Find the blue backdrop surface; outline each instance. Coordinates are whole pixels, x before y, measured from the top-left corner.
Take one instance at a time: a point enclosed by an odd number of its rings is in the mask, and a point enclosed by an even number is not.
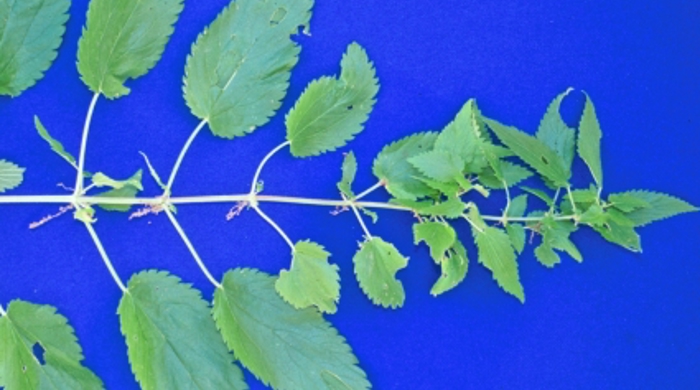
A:
[[[583,89],[593,97],[603,129],[603,160],[608,192],[642,188],[668,192],[699,205],[698,167],[700,87],[700,2],[558,1],[321,1],[315,5],[310,37],[299,37],[303,49],[282,109],[267,126],[244,138],[228,142],[203,132],[188,154],[174,189],[175,196],[244,193],[262,156],[284,139],[284,115],[312,78],[337,73],[340,58],[349,42],[361,42],[376,66],[381,85],[377,105],[363,133],[343,151],[355,150],[359,163],[357,189],[372,186],[371,161],[385,144],[413,132],[442,129],[469,97],[476,97],[485,114],[533,133],[550,100],[569,86],[578,89],[563,105],[569,121],[580,115]],[[376,389],[534,389],[699,388],[700,384],[700,246],[697,215],[686,215],[641,229],[644,254],[634,254],[604,241],[591,231],[582,230],[573,237],[586,259],[581,265],[566,257],[553,271],[538,265],[530,249],[518,262],[528,301],[523,305],[501,291],[476,259],[474,246],[468,245],[472,266],[461,286],[437,299],[428,294],[439,273],[425,248],[412,245],[411,215],[386,211],[371,229],[410,257],[409,268],[399,273],[407,292],[406,307],[393,311],[372,306],[354,280],[351,260],[362,234],[351,213],[330,216],[329,209],[265,204],[264,208],[295,240],[310,238],[326,246],[341,269],[342,293],[338,314],[327,317],[348,340]],[[0,213],[0,300],[4,305],[16,298],[57,306],[71,321],[84,348],[87,363],[111,389],[136,389],[115,312],[120,295],[84,228],[68,215],[32,232],[27,225],[57,210],[51,205],[2,206]],[[193,40],[229,1],[188,1],[161,62],[149,75],[128,84],[132,95],[115,101],[99,100],[90,137],[86,169],[125,178],[144,165],[138,151],[146,152],[163,176],[169,171],[180,148],[198,122],[185,105],[181,91],[184,64]],[[0,98],[0,156],[27,167],[25,184],[13,194],[62,194],[57,182],[72,183],[75,171],[49,150],[33,129],[34,114],[75,154],[91,94],[81,82],[75,66],[77,46],[89,1],[75,0],[57,61],[40,83],[17,99]],[[250,211],[228,223],[225,218],[230,205],[180,206],[180,221],[217,278],[233,266],[257,267],[272,274],[289,265],[289,249],[273,230]],[[145,269],[165,269],[194,284],[209,299],[213,291],[164,215],[129,221],[124,215],[101,212],[96,227],[122,278]],[[285,151],[271,161],[264,172],[265,193],[336,199],[342,153],[296,161]],[[575,162],[576,185],[586,186],[589,176],[581,161]],[[485,201],[493,212],[502,207],[502,197]],[[156,196],[159,189],[146,178],[146,194]],[[459,235],[469,242],[468,226],[460,225]],[[264,388],[249,373],[251,388]],[[388,196],[376,192],[370,199],[383,200]]]

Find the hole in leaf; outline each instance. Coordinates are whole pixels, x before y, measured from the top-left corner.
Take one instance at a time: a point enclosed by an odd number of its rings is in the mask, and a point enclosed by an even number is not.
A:
[[[287,15],[287,11],[285,8],[279,7],[271,17],[270,20],[270,26],[275,26],[279,24],[286,16]]]
[[[34,355],[42,366],[45,364],[44,355],[45,351],[43,347],[38,343],[33,346],[32,350]],[[26,371],[26,367],[24,367],[22,371]]]
[[[351,110],[355,107],[351,105],[347,107],[347,110]]]

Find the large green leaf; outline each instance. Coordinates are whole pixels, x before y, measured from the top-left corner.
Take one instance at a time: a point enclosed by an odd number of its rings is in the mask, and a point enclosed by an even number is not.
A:
[[[478,250],[478,254],[479,262],[492,272],[494,278],[502,289],[516,297],[523,303],[525,299],[523,287],[519,279],[518,266],[516,259],[516,255],[510,239],[506,232],[498,228],[486,224],[481,217],[476,207],[471,207],[469,216],[472,222],[472,231]]]
[[[586,93],[586,100],[583,113],[579,125],[578,150],[578,154],[588,166],[599,188],[603,187],[603,176],[601,158],[601,145],[602,132],[597,117],[594,105]]]
[[[440,150],[432,150],[420,154],[409,159],[409,162],[423,175],[429,179],[444,183],[452,182],[463,177],[464,162],[459,155],[453,154]]]
[[[297,310],[282,300],[275,290],[275,278],[252,269],[231,270],[225,275],[222,287],[215,292],[213,315],[224,339],[236,357],[247,368],[260,380],[278,390],[310,390],[369,389],[370,385],[365,374],[357,364],[357,360],[341,335],[313,308]]]
[[[536,136],[540,140],[562,158],[565,168],[570,171],[574,156],[576,132],[564,122],[560,114],[560,108],[562,101],[568,94],[571,90],[569,89],[555,98],[550,104],[545,114],[540,123]]]
[[[452,227],[448,224],[439,222],[422,222],[413,224],[414,244],[417,245],[421,242],[425,242],[430,249],[431,257],[439,264],[443,260],[446,255],[448,250],[454,246],[457,238],[456,233]]]
[[[292,154],[297,157],[313,156],[337,149],[347,143],[363,130],[363,126],[376,102],[375,97],[379,88],[375,70],[364,49],[356,43],[351,43],[341,61],[341,73],[339,78],[323,77],[311,82],[286,117],[287,136]]]
[[[594,230],[601,234],[602,237],[611,242],[619,245],[633,252],[642,252],[640,236],[638,234],[632,226],[626,226],[613,221],[609,221],[603,226],[592,226]]]
[[[146,74],[159,60],[170,37],[174,30],[173,26],[183,8],[183,0],[91,0],[87,16],[86,26],[79,42],[78,59],[78,69],[85,84],[95,93],[101,93],[112,99],[128,94],[131,90],[123,84],[129,79],[135,79]]]
[[[397,308],[403,305],[405,298],[405,293],[402,283],[394,277],[398,271],[406,267],[408,263],[408,258],[402,256],[395,246],[378,237],[373,237],[362,243],[360,248],[353,258],[354,269],[362,291],[376,304],[385,307]]]
[[[666,194],[642,190],[635,190],[622,193],[610,195],[610,199],[614,205],[615,200],[627,199],[627,206],[629,206],[632,199],[636,199],[641,205],[648,204],[648,207],[643,207],[635,208],[630,212],[626,213],[625,216],[634,222],[635,226],[643,226],[656,221],[672,217],[679,214],[698,211],[698,208],[678,198]]]
[[[61,43],[68,16],[67,12],[70,5],[70,0],[5,0],[0,2],[0,95],[16,96],[36,83],[43,75],[57,56],[56,50]]]
[[[489,165],[486,156],[483,152],[486,144],[490,144],[484,133],[484,129],[480,125],[480,114],[474,100],[470,99],[462,108],[453,121],[442,130],[435,141],[435,149],[445,152],[453,156],[457,156],[460,160],[464,162],[465,166],[460,167],[460,171],[465,170],[469,173],[479,173],[483,169]]]
[[[202,298],[199,292],[188,285],[181,283],[180,279],[163,272],[148,271],[133,275],[128,284],[128,291],[123,295],[118,309],[121,325],[121,330],[126,338],[130,365],[143,390],[180,389],[247,389],[240,369],[234,365],[210,315],[209,306]]]
[[[21,184],[23,180],[23,176],[25,169],[18,166],[13,163],[0,159],[0,193],[4,193],[5,191],[13,189],[17,187]]]
[[[283,270],[275,284],[275,288],[283,298],[297,309],[301,309],[316,305],[320,311],[327,313],[335,313],[337,309],[336,304],[340,297],[340,290],[338,266],[328,262],[329,254],[321,245],[308,241],[299,241],[295,246],[292,265],[289,271]]]
[[[421,176],[416,168],[408,162],[410,158],[432,149],[438,134],[431,132],[424,132],[411,135],[384,147],[375,160],[373,166],[373,172],[375,176],[386,184],[387,191],[396,198],[411,200],[436,192],[416,177]]]
[[[215,135],[229,139],[242,136],[265,124],[280,106],[288,88],[291,69],[297,64],[300,47],[289,38],[302,26],[308,30],[313,0],[238,0],[232,2],[198,38],[187,61],[184,90],[186,102],[194,115],[209,122],[209,127]]]
[[[50,306],[33,304],[21,301],[12,301],[5,316],[0,317],[0,386],[8,390],[62,389],[103,389],[103,383],[90,370],[81,365],[83,358],[82,351],[74,334],[74,330],[67,322],[66,318],[56,313],[56,309]],[[36,356],[34,347],[38,344],[43,351],[43,356]]]
[[[486,123],[501,141],[522,160],[555,185],[561,187],[566,186],[571,174],[570,170],[566,166],[564,160],[544,142],[521,131],[513,127],[505,126],[496,121],[490,120],[485,120]]]

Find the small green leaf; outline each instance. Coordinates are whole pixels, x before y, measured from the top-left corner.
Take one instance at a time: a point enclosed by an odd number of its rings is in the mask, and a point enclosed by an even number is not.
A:
[[[290,271],[283,270],[275,284],[275,288],[285,301],[298,309],[302,309],[316,305],[322,313],[335,313],[337,309],[336,304],[340,297],[340,290],[338,266],[327,261],[330,255],[321,245],[307,241],[301,241],[296,243]]]
[[[363,390],[371,387],[346,341],[322,316],[318,311],[312,308],[297,310],[282,300],[275,290],[273,277],[251,269],[231,270],[225,275],[222,286],[215,293],[213,315],[224,339],[236,358],[260,380],[278,390],[317,389],[352,389]]]
[[[639,208],[626,214],[626,217],[634,222],[636,226],[644,226],[653,222],[675,216],[680,214],[698,211],[698,208],[678,198],[666,194],[642,190],[636,190],[612,195],[611,196],[627,198],[628,206],[631,199],[636,199],[637,204],[648,204],[648,207]],[[610,200],[615,203],[612,199]]]
[[[503,180],[507,183],[509,188],[533,176],[532,172],[526,168],[508,161],[500,161],[501,177],[497,177],[493,170],[487,170],[479,175],[479,181],[488,187],[496,189],[503,189],[504,187]]]
[[[57,56],[57,50],[61,43],[68,17],[69,0],[18,0],[14,1],[3,1],[0,5],[0,95],[17,96],[33,85],[41,78]]]
[[[414,244],[417,245],[424,241],[430,249],[431,256],[439,265],[446,256],[449,249],[453,247],[456,241],[456,233],[450,225],[438,222],[423,222],[413,224]]]
[[[13,189],[19,186],[23,182],[25,169],[18,166],[13,163],[0,159],[0,193],[4,193],[5,191]]]
[[[14,301],[9,304],[6,316],[0,316],[0,385],[8,390],[19,389],[26,390],[49,389],[104,389],[101,380],[81,364],[83,355],[72,328],[68,323],[66,318],[57,313],[55,308],[45,305],[37,305],[22,301]],[[35,356],[33,347],[38,344],[43,350],[43,356]]]
[[[352,187],[357,171],[357,161],[353,152],[351,151],[345,155],[341,170],[342,170],[342,176],[341,181],[337,183],[337,187],[346,198],[351,199],[355,197]]]
[[[307,32],[314,0],[280,0],[270,1],[248,0],[236,0],[223,10],[213,23],[200,34],[187,61],[184,93],[187,104],[194,115],[203,120],[207,120],[214,135],[229,139],[244,136],[267,123],[280,106],[287,92],[291,70],[296,65],[301,48],[291,38],[302,25]]]
[[[524,304],[525,299],[524,290],[519,278],[518,267],[515,253],[508,234],[502,230],[488,225],[482,219],[477,208],[473,206],[470,210],[470,218],[474,226],[472,226],[472,233],[478,249],[478,254],[479,262],[492,272],[494,278],[502,289],[516,297]]]
[[[540,123],[536,136],[540,140],[561,157],[568,172],[570,172],[574,154],[576,133],[574,129],[568,127],[561,117],[560,112],[561,101],[572,91],[569,89],[556,97],[550,104],[545,114]]]
[[[408,161],[411,157],[416,156],[432,149],[438,134],[431,132],[424,132],[411,135],[384,147],[375,160],[373,166],[373,173],[380,180],[386,183],[386,188],[388,192],[396,198],[402,199],[411,200],[432,194],[435,191],[419,180],[420,173]]]
[[[521,159],[534,169],[541,175],[552,182],[557,186],[561,187],[566,186],[571,174],[570,170],[566,166],[564,160],[546,144],[540,140],[525,133],[513,127],[505,126],[488,118],[485,122],[503,143]]]
[[[141,183],[142,175],[137,173],[137,174],[125,180],[117,180],[113,179],[101,172],[98,172],[93,175],[91,179],[94,186],[98,188],[105,187],[109,187],[115,189],[121,189],[128,186],[134,187],[140,191],[144,190]]]
[[[619,245],[633,252],[642,252],[641,243],[641,239],[632,226],[625,226],[613,221],[609,221],[603,226],[593,226],[593,229],[600,233],[606,240]]]
[[[403,257],[395,247],[378,237],[372,237],[363,243],[353,259],[355,273],[361,288],[368,297],[376,304],[385,307],[397,308],[403,305],[405,298],[405,293],[402,283],[394,277],[398,271],[406,267],[408,263],[408,258]]]
[[[509,223],[505,228],[508,235],[511,241],[511,244],[518,254],[522,253],[525,247],[526,241],[526,232],[524,228],[521,224],[513,223]]]
[[[116,183],[126,183],[122,186],[96,195],[102,197],[123,198],[134,198],[142,188],[141,182],[142,180],[142,170],[139,169],[133,176],[126,180],[121,182],[117,181],[113,181]],[[132,205],[108,204],[98,204],[97,206],[107,211],[127,212],[131,209]]]
[[[85,84],[94,92],[103,94],[112,100],[128,94],[131,90],[123,84],[129,79],[135,79],[146,74],[160,59],[171,34],[175,31],[173,27],[183,8],[183,0],[122,0],[118,2],[111,0],[91,0],[87,16],[86,26],[79,42],[78,59],[78,69]]]
[[[463,202],[458,197],[454,196],[455,197],[450,197],[445,201],[436,203],[418,210],[420,214],[424,215],[442,217],[453,219],[459,218],[462,216],[467,205]]]
[[[599,204],[593,204],[586,210],[582,213],[579,222],[585,224],[597,226],[601,226],[607,222],[608,218],[604,210]]]
[[[376,101],[375,97],[379,89],[375,70],[364,49],[356,43],[352,43],[348,48],[341,62],[341,73],[339,78],[323,77],[310,83],[286,118],[287,136],[292,154],[297,157],[315,156],[342,147],[355,137],[361,131]]]
[[[525,193],[512,199],[510,205],[508,209],[507,217],[514,218],[523,217],[527,208],[527,203],[528,197]]]
[[[163,272],[148,271],[133,275],[128,284],[128,291],[123,295],[118,308],[122,332],[126,339],[130,364],[137,379],[144,390],[197,388],[202,389],[247,389],[240,369],[232,363],[232,358],[228,353],[212,319],[207,302],[203,300],[200,293],[176,277]]]
[[[94,208],[90,207],[91,206],[87,206],[79,209],[75,211],[74,215],[74,219],[81,221],[85,223],[89,223],[91,224],[96,222],[96,219],[94,217],[95,212]]]
[[[455,160],[462,161],[464,166],[460,166],[460,173],[464,170],[471,173],[479,173],[489,165],[483,152],[485,141],[483,129],[480,125],[479,111],[474,100],[470,99],[462,108],[453,121],[440,132],[435,143],[435,149],[456,157]]]
[[[422,177],[415,177],[419,180],[431,188],[439,192],[448,196],[453,196],[458,194],[463,187],[456,182],[458,181],[447,182],[447,183],[429,179]],[[468,189],[473,187],[470,184],[467,188]]]
[[[579,262],[583,261],[582,256],[575,245],[569,238],[571,234],[577,230],[577,226],[569,221],[556,220],[551,214],[546,214],[538,225],[539,232],[542,234],[544,247],[541,251],[553,249],[564,251],[575,260]],[[560,261],[554,263],[550,262],[544,262],[542,263],[550,267]]]
[[[579,126],[578,149],[578,154],[588,166],[598,187],[602,189],[603,183],[603,176],[600,151],[601,145],[602,132],[596,114],[595,108],[591,100],[588,95],[584,93],[586,97],[586,102]]]
[[[543,241],[534,251],[534,253],[538,261],[543,265],[548,268],[553,268],[555,265],[560,263],[561,261],[559,256],[549,244]]]
[[[554,200],[548,195],[543,191],[539,189],[523,186],[521,186],[520,189],[540,199],[548,205],[546,206],[551,206],[554,202]]]
[[[39,134],[50,146],[53,151],[67,161],[70,165],[76,166],[76,160],[74,156],[65,150],[63,144],[52,137],[41,122],[38,116],[34,116],[35,127]]]
[[[379,218],[377,213],[366,208],[360,208],[360,212],[361,211],[366,215],[372,219],[372,222],[376,224],[377,223]]]
[[[454,247],[448,251],[447,257],[441,261],[441,275],[440,277],[433,286],[430,293],[434,296],[437,296],[452,289],[462,282],[466,276],[468,269],[468,260],[466,250],[458,240],[454,242]]]
[[[458,155],[452,154],[439,150],[433,150],[425,152],[413,157],[408,160],[419,172],[430,179],[445,183],[453,182],[458,177],[463,176],[462,171],[464,166],[464,162]]]
[[[597,203],[598,199],[598,191],[592,183],[590,189],[582,189],[572,190],[570,194],[566,193],[563,197],[561,203],[562,206],[568,203],[569,206],[572,198],[574,202],[578,206],[584,208],[588,208],[592,203]]]

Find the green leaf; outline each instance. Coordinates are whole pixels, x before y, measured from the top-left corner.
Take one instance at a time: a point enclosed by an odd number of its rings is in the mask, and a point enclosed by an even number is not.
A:
[[[163,272],[148,271],[133,275],[128,284],[128,290],[121,299],[118,310],[122,332],[126,339],[130,364],[137,379],[144,390],[197,388],[202,389],[247,389],[240,369],[234,365],[212,319],[207,302],[203,300],[200,293],[176,277]]]
[[[61,44],[68,16],[67,12],[70,5],[70,0],[17,0],[0,2],[0,95],[17,96],[40,80],[57,55],[56,51]]]
[[[292,154],[297,157],[315,156],[341,147],[351,140],[361,131],[376,101],[375,97],[379,88],[375,70],[364,49],[356,43],[351,43],[341,61],[341,73],[339,78],[323,77],[311,82],[286,117],[287,136]]]
[[[549,244],[543,241],[534,251],[534,253],[538,261],[543,265],[549,268],[553,268],[555,265],[560,263],[561,261],[559,256]]]
[[[536,254],[540,260],[544,259],[543,265],[550,267],[559,262],[557,254],[557,262],[550,262],[551,255],[542,252],[556,249],[565,252],[575,260],[579,262],[583,261],[582,255],[574,244],[568,237],[577,230],[577,226],[569,221],[556,220],[552,215],[548,214],[538,223],[538,228],[543,237],[543,247],[540,254]]]
[[[487,225],[481,217],[476,207],[470,208],[470,218],[473,223],[472,232],[478,251],[479,262],[492,272],[494,278],[502,289],[516,297],[524,304],[525,299],[524,290],[519,278],[518,267],[515,253],[508,234],[503,230]]]
[[[353,152],[351,151],[345,155],[341,170],[342,170],[342,176],[341,181],[337,183],[337,187],[346,198],[351,199],[356,196],[352,190],[352,185],[355,179],[357,171],[357,161]]]
[[[420,173],[408,161],[411,157],[416,156],[432,149],[438,134],[432,132],[426,132],[411,135],[384,147],[375,160],[373,166],[373,173],[377,178],[385,183],[387,191],[396,198],[401,199],[411,200],[432,194],[434,190],[419,180]]]
[[[561,205],[570,204],[572,198],[574,203],[584,208],[590,207],[589,206],[594,203],[597,203],[598,199],[598,191],[592,183],[591,187],[587,189],[582,189],[572,190],[570,194],[566,193],[562,198]]]
[[[651,203],[650,203],[644,199],[637,197],[632,193],[626,193],[610,194],[608,199],[612,206],[621,211],[627,213],[640,209],[649,208],[651,207]]]
[[[66,318],[57,313],[55,308],[45,305],[37,305],[17,300],[10,303],[6,316],[0,316],[0,385],[9,390],[18,389],[26,390],[45,389],[103,389],[103,383],[90,370],[81,365],[83,355],[72,328],[67,322]],[[35,356],[33,347],[38,344],[43,350],[43,357]]]
[[[377,223],[379,218],[377,213],[366,208],[360,208],[360,211],[364,214],[371,218],[373,223]]]
[[[614,221],[609,221],[603,226],[593,226],[593,229],[599,233],[607,240],[611,242],[619,245],[633,252],[642,252],[641,243],[641,239],[632,226],[628,226],[622,225]]]
[[[405,293],[402,283],[394,277],[398,271],[406,267],[408,263],[408,258],[402,256],[394,246],[378,237],[373,237],[362,243],[353,259],[355,274],[364,293],[376,304],[385,307],[397,308],[403,305],[405,298]]]
[[[508,235],[511,241],[511,244],[518,254],[522,253],[525,247],[526,241],[526,232],[523,226],[520,224],[509,223],[505,228]]]
[[[456,157],[455,159],[464,163],[460,168],[460,173],[464,170],[471,173],[479,173],[489,165],[483,152],[485,142],[483,130],[480,126],[479,112],[475,100],[470,99],[462,108],[453,121],[440,132],[435,143],[435,149]]]
[[[575,130],[567,126],[561,117],[560,112],[561,101],[573,90],[569,89],[556,97],[550,104],[545,114],[540,123],[536,136],[540,140],[563,159],[565,169],[570,172],[574,156],[575,142]]]
[[[38,116],[34,116],[34,121],[36,129],[41,137],[48,143],[53,151],[67,161],[70,165],[76,166],[76,160],[74,156],[65,150],[63,144],[52,137],[41,122]]]
[[[142,170],[139,169],[132,177],[124,181],[115,181],[111,184],[125,183],[120,187],[116,187],[108,191],[98,194],[99,197],[126,198],[134,198],[142,188],[141,182],[142,180]],[[107,211],[127,212],[131,209],[132,205],[108,204],[98,204],[97,206]]]
[[[462,170],[464,166],[464,161],[458,155],[452,154],[439,150],[434,150],[425,152],[413,157],[408,160],[419,172],[430,179],[445,183],[453,182],[462,175]]]
[[[423,215],[443,217],[451,219],[461,218],[467,205],[457,197],[453,197],[449,197],[446,201],[437,203],[426,207],[422,207],[418,212]]]
[[[422,177],[415,177],[419,180],[425,184],[429,187],[439,192],[448,196],[453,196],[458,194],[462,188],[456,181],[448,182],[447,183],[429,179]],[[467,188],[468,189],[473,187],[470,184]]]
[[[454,242],[454,247],[448,251],[447,257],[441,261],[441,275],[440,277],[433,286],[430,293],[434,296],[437,296],[452,289],[462,282],[466,276],[468,269],[468,260],[466,250],[462,244],[458,240]]]
[[[103,94],[112,100],[128,94],[131,90],[123,84],[129,79],[135,79],[146,74],[160,59],[178,18],[183,8],[183,0],[123,0],[119,1],[107,0],[90,0],[86,26],[79,42],[78,59],[78,69],[85,84],[94,92]]]
[[[579,222],[585,224],[599,226],[605,224],[608,219],[604,209],[598,204],[593,204],[586,210],[582,213]]]
[[[105,187],[109,187],[115,189],[120,189],[129,186],[134,187],[142,192],[143,188],[141,182],[142,174],[137,174],[125,180],[116,180],[111,178],[102,172],[98,172],[93,175],[91,179],[94,186],[98,188]]]
[[[368,389],[372,386],[367,382],[365,373],[357,366],[357,360],[341,335],[313,308],[298,310],[283,301],[275,291],[273,277],[255,270],[240,269],[230,271],[225,275],[222,287],[215,291],[213,315],[226,343],[243,365],[264,383],[278,390],[317,389]]]
[[[74,215],[74,219],[87,223],[91,224],[97,221],[94,217],[95,212],[94,208],[88,206],[84,206],[86,207],[82,207],[75,211]]]
[[[19,186],[22,182],[24,178],[23,176],[25,169],[18,166],[13,163],[0,159],[0,193],[4,193],[5,191],[13,189]]]
[[[446,255],[448,250],[454,246],[456,241],[456,233],[450,225],[438,222],[423,222],[413,224],[414,244],[417,245],[424,241],[430,249],[431,256],[438,264],[442,262]]]
[[[513,127],[505,126],[498,122],[488,119],[485,122],[503,143],[521,159],[534,169],[541,175],[552,182],[557,186],[561,187],[566,186],[571,174],[570,170],[566,166],[564,160],[546,144],[540,140],[525,133]]]
[[[503,189],[504,187],[503,180],[507,183],[509,188],[531,177],[533,174],[530,170],[517,164],[512,163],[508,161],[500,161],[501,177],[497,177],[493,170],[487,170],[479,175],[479,181],[488,187],[496,189]]]
[[[523,217],[527,208],[527,203],[528,197],[525,193],[512,199],[510,205],[508,209],[507,216],[513,218]]]
[[[588,95],[584,93],[586,97],[586,102],[579,126],[578,149],[578,154],[588,166],[598,187],[602,189],[603,183],[603,176],[600,151],[600,145],[602,136],[602,132],[596,114],[595,108],[591,100]]]
[[[193,114],[199,118],[208,121],[210,129],[215,135],[229,139],[243,136],[268,122],[280,105],[287,92],[291,70],[296,65],[301,48],[291,38],[301,26],[308,30],[313,0],[277,0],[273,1],[237,0],[230,3],[210,26],[200,34],[187,61],[184,91],[186,101]]]
[[[276,289],[283,299],[299,310],[305,308],[316,305],[320,311],[327,313],[335,313],[337,309],[336,304],[340,297],[340,290],[338,266],[327,261],[331,253],[326,252],[323,247],[315,243],[307,241],[296,242],[291,269],[289,271],[283,270],[275,284]]]
[[[543,191],[539,189],[523,186],[521,186],[520,189],[540,199],[548,205],[546,206],[551,206],[554,202],[554,200],[548,195]]]
[[[635,226],[644,226],[653,222],[675,216],[680,214],[698,211],[698,208],[678,198],[666,194],[642,190],[636,190],[613,195],[624,196],[628,199],[632,197],[642,202],[648,203],[649,207],[638,209],[626,214],[626,217],[634,222]]]

